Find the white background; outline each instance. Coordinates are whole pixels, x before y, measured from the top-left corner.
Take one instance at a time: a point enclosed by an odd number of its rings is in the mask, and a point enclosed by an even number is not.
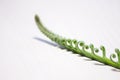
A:
[[[95,46],[98,47],[102,44],[106,47],[108,56],[113,53],[115,48],[120,48],[120,37],[119,39],[120,33],[120,0],[0,0],[0,80],[120,80],[120,71],[113,68],[109,66],[105,66],[95,61],[89,61],[89,59],[80,56],[72,53],[72,52],[61,49],[59,47],[51,45],[52,41],[45,37],[38,29],[35,23],[34,18],[34,14],[38,14],[46,27],[56,33],[68,38],[75,38],[78,40],[84,40],[87,44],[94,43]]]

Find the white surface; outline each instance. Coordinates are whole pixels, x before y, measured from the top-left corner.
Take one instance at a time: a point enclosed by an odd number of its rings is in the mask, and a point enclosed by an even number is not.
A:
[[[41,33],[39,31],[34,21],[34,16],[36,13],[40,16],[42,21],[47,28],[61,35],[66,37],[75,38],[79,40],[84,40],[87,44],[94,43],[98,48],[101,44],[105,45],[108,52],[108,54],[110,54],[114,52],[114,48],[120,48],[120,38],[119,40],[120,32],[120,1],[118,0],[0,0],[0,80],[119,80],[120,78],[120,72],[115,71],[114,72],[112,67],[106,66],[94,65],[98,62],[92,61],[86,61],[86,58],[81,57],[68,51],[60,49],[60,48],[52,46],[34,38],[36,37],[52,42]]]

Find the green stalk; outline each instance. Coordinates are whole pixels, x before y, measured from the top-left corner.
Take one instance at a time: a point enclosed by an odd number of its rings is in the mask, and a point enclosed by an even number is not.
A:
[[[35,15],[35,21],[40,31],[50,39],[60,45],[66,48],[67,49],[72,51],[76,53],[91,59],[102,63],[113,67],[119,69],[120,69],[120,51],[119,49],[115,49],[115,53],[118,53],[116,54],[111,54],[109,59],[108,57],[107,59],[106,55],[106,51],[104,46],[101,46],[100,49],[94,48],[94,45],[93,44],[87,45],[83,42],[82,41],[78,41],[69,39],[66,39],[56,34],[49,30],[45,27],[43,25],[38,16],[39,15]],[[101,50],[103,55],[104,56],[100,56],[96,54],[100,51],[98,50]],[[114,61],[113,57],[114,58],[116,58],[117,56],[118,61]],[[89,49],[91,52],[88,52]]]

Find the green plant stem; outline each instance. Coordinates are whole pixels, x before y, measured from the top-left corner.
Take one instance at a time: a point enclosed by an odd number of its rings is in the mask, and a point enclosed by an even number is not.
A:
[[[104,46],[101,47],[101,49],[103,53],[103,57],[100,56],[95,54],[95,50],[96,50],[97,53],[98,51],[99,50],[94,48],[94,46],[92,45],[89,46],[84,44],[83,42],[79,41],[79,42],[75,40],[67,39],[64,38],[58,35],[53,33],[53,32],[49,30],[45,27],[43,25],[38,16],[39,15],[35,15],[35,21],[40,31],[49,38],[53,41],[55,41],[55,42],[69,50],[70,50],[76,53],[89,58],[96,61],[100,62],[107,65],[111,66],[115,68],[120,69],[120,53],[119,49],[116,49],[116,50],[118,57],[118,61],[116,62],[111,59],[117,57],[113,54],[110,58],[110,59],[106,57],[106,52]],[[89,49],[91,49],[91,52],[86,51]],[[80,45],[81,49],[77,46]],[[71,45],[74,44],[75,44],[75,46]]]

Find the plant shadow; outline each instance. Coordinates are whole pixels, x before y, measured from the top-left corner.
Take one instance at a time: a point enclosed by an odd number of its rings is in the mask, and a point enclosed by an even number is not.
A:
[[[118,69],[114,69],[116,68],[110,70],[117,72],[120,72],[120,70]]]
[[[66,49],[64,47],[52,42],[46,40],[41,38],[35,37],[33,38],[44,43],[51,45],[55,47],[57,47],[61,49]]]
[[[105,66],[107,66],[105,64],[101,63],[94,63],[94,65]]]
[[[55,47],[59,45],[54,43],[53,43],[41,38],[35,37],[33,38],[44,43],[51,45]]]
[[[63,50],[64,49],[66,49],[64,47],[52,42],[46,40],[41,38],[35,37],[33,38],[44,43],[51,45],[55,47],[57,47]],[[101,63],[94,63],[94,65],[101,66],[107,66],[105,64]],[[118,69],[112,68],[111,70],[116,72],[120,72],[120,70]],[[87,58],[88,59],[83,59],[86,61],[94,61],[94,60]],[[80,57],[86,57],[84,56],[83,56],[79,54],[79,56]],[[72,51],[74,55],[75,54],[77,54],[79,53],[76,53]],[[65,50],[69,52],[71,50]]]

